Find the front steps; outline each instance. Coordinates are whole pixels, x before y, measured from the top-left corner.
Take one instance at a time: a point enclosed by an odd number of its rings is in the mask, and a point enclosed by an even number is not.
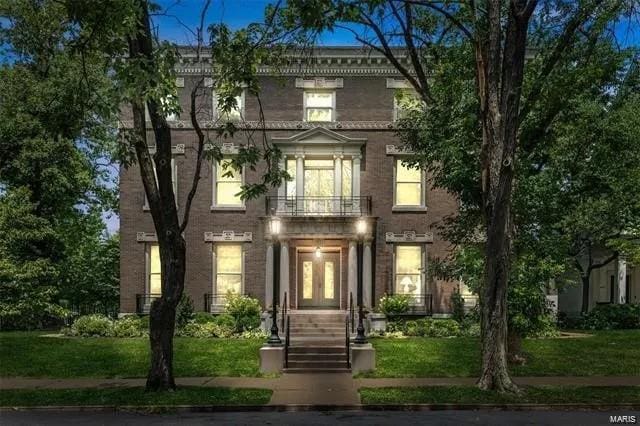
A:
[[[345,313],[341,311],[316,312],[303,311],[301,312],[291,312],[290,317],[290,342],[287,367],[283,370],[288,373],[307,373],[314,372],[335,373],[352,371],[347,366],[347,354],[345,344]]]

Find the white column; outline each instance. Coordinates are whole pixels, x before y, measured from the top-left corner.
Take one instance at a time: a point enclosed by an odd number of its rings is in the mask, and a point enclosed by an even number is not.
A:
[[[280,264],[280,292],[279,299],[281,306],[284,302],[284,293],[287,292],[287,298],[290,299],[291,293],[289,287],[289,253],[288,240],[281,241]],[[290,307],[291,302],[287,299],[287,303]]]
[[[348,258],[348,290],[347,301],[346,305],[348,308],[350,294],[353,298],[353,303],[355,307],[357,304],[357,243],[354,241],[349,241]]]
[[[265,287],[265,308],[272,306],[273,302],[273,292],[274,288],[273,283],[273,243],[268,240],[266,250]]]
[[[352,171],[352,180],[353,178],[352,187],[352,193],[353,197],[360,197],[360,173],[361,157],[362,156],[358,155],[353,157],[352,166],[353,170]],[[360,208],[360,202],[354,199],[353,208],[354,212],[358,212]]]
[[[627,303],[626,298],[626,260],[623,256],[619,256],[617,262],[617,277],[616,296],[614,300],[616,304],[623,304]]]
[[[363,260],[363,305],[366,307],[371,307],[372,305],[372,261],[372,256],[371,241],[364,241]]]

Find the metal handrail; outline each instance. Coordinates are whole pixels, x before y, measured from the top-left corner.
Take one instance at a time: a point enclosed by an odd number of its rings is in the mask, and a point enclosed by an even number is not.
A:
[[[348,369],[351,368],[350,357],[350,343],[349,322],[349,318],[348,316],[345,320],[345,338],[346,360],[346,365]]]
[[[282,306],[281,325],[281,329],[284,329],[285,327],[285,318],[287,314],[287,293],[285,290],[284,295],[284,300]]]
[[[282,216],[311,216],[318,215],[341,216],[359,216],[371,214],[371,196],[365,196],[335,197],[305,196],[301,197],[293,196],[283,197],[271,196],[265,198],[265,204],[266,214],[270,216],[274,212]]]
[[[287,314],[286,320],[286,324],[285,343],[285,354],[284,367],[288,369],[289,344],[290,346],[290,318]]]
[[[354,323],[355,325],[355,313],[353,301],[353,295],[351,291],[350,293],[349,308],[349,317],[351,325],[351,333],[355,333]]]

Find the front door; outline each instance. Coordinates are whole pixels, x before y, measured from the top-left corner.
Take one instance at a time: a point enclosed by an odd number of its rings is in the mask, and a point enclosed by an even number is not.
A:
[[[298,263],[298,306],[301,308],[339,308],[339,253],[322,253],[320,257],[316,256],[315,253],[300,253]]]

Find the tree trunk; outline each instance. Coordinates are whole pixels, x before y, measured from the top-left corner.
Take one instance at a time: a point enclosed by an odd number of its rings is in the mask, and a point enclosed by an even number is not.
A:
[[[589,297],[590,279],[589,275],[586,274],[581,276],[582,286],[582,300],[581,313],[586,314],[589,309]]]

